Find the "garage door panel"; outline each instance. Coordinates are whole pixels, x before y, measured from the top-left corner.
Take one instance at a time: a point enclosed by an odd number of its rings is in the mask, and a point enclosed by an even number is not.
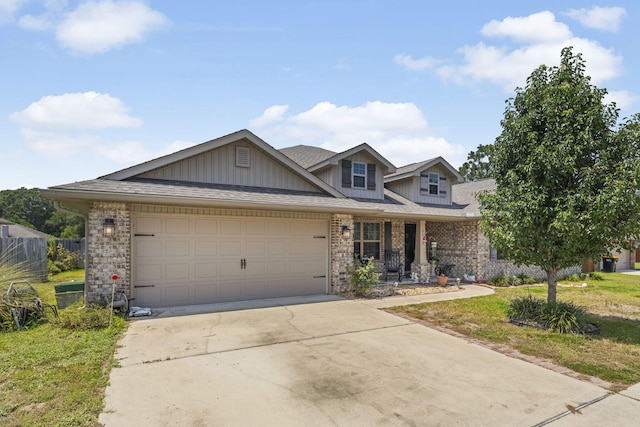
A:
[[[198,279],[214,278],[218,278],[218,264],[210,262],[204,262],[202,263],[198,262],[194,264],[194,277]]]
[[[220,233],[224,235],[240,235],[242,230],[242,220],[232,220],[226,219],[220,221]]]
[[[135,231],[137,233],[154,234],[158,234],[162,232],[162,219],[159,217],[137,217]]]
[[[245,268],[244,273],[248,276],[254,277],[259,276],[265,276],[267,269],[267,262],[263,260],[247,259]]]
[[[265,298],[269,295],[267,289],[267,284],[263,279],[258,281],[249,282],[245,285],[246,293],[245,297],[248,299],[258,299]]]
[[[171,301],[171,302],[179,305],[190,304],[192,300],[190,293],[190,287],[186,285],[170,285],[165,287],[164,302]]]
[[[214,219],[197,219],[195,222],[195,230],[196,234],[202,234],[213,235],[218,234],[218,229],[219,221]]]
[[[277,237],[275,238],[281,237],[287,234],[287,222],[281,221],[269,221],[267,224],[267,235],[271,237]]]
[[[288,246],[286,241],[281,240],[275,241],[270,240],[266,242],[267,246],[266,250],[270,256],[278,256],[287,255],[288,251]]]
[[[322,220],[312,221],[265,218],[230,218],[187,215],[141,214],[134,217],[133,233],[155,234],[152,236],[133,236],[135,285],[154,287],[135,288],[136,304],[153,307],[181,305],[326,293],[328,268],[328,222]]]
[[[268,277],[279,276],[286,276],[289,271],[288,262],[285,260],[279,260],[277,261],[272,261],[268,263],[267,268],[266,274]]]
[[[182,263],[178,264],[165,264],[166,271],[165,272],[165,277],[170,280],[180,280],[178,279],[184,280],[189,279],[189,275],[190,265],[187,263]]]
[[[171,234],[186,234],[190,232],[190,220],[186,218],[165,218],[165,228],[166,233]]]
[[[220,241],[219,250],[220,248],[220,255],[224,257],[237,257],[239,261],[243,253],[242,248],[242,243],[238,240],[230,240],[226,239]]]
[[[206,284],[194,285],[194,299],[199,302],[205,303],[209,303],[214,302],[219,299],[219,292],[218,285],[211,283]]]
[[[227,281],[229,282],[224,282],[219,285],[219,291],[220,299],[223,301],[240,300],[244,299],[245,294],[244,290],[244,286],[243,282],[237,281]]]
[[[158,281],[162,279],[163,275],[163,265],[159,263],[152,264],[138,264],[136,270],[136,282],[145,282]]]
[[[190,241],[167,241],[165,244],[165,251],[167,257],[188,257],[190,254]]]
[[[196,241],[194,244],[194,255],[197,257],[212,257],[218,255],[218,245],[216,241],[212,241],[206,240],[208,241]]]
[[[155,258],[163,256],[163,249],[162,245],[159,245],[157,241],[153,240],[146,240],[144,241],[138,241],[136,245],[136,249],[135,253],[136,257],[141,258]]]
[[[264,220],[254,221],[256,220],[248,220],[246,223],[246,236],[264,236],[266,233],[266,224]]]
[[[241,267],[241,263],[240,259],[232,261],[223,261],[219,262],[220,277],[225,279],[232,278],[236,278],[240,274],[242,269]]]
[[[247,258],[255,256],[264,256],[266,253],[266,241],[247,241],[246,244],[245,254]]]

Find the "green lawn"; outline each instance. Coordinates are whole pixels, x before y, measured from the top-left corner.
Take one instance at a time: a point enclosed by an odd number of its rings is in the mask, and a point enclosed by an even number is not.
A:
[[[98,415],[103,405],[103,394],[113,362],[113,355],[116,343],[126,326],[122,319],[116,319],[113,326],[109,328],[82,330],[59,328],[46,323],[21,331],[0,333],[0,426],[97,426]],[[74,280],[84,281],[83,271],[78,270],[54,276],[51,282],[34,284],[43,302],[55,304],[53,284]],[[81,311],[75,305],[61,311],[61,316],[69,315],[77,317]]]
[[[546,286],[530,286],[514,288],[498,288],[492,296],[399,307],[392,309],[478,339],[503,345],[523,353],[567,367],[577,372],[597,377],[614,384],[613,389],[622,389],[640,381],[640,277],[615,273],[604,274],[605,279],[601,281],[587,281],[587,286],[559,286],[558,291],[558,301],[570,301],[587,309],[589,320],[600,324],[601,330],[600,335],[567,335],[512,325],[508,322],[507,307],[512,298],[529,294],[546,299]]]

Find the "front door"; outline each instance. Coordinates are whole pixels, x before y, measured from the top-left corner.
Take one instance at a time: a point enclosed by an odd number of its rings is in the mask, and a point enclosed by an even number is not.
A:
[[[416,233],[416,224],[405,224],[405,271],[410,271],[411,265],[415,259]]]

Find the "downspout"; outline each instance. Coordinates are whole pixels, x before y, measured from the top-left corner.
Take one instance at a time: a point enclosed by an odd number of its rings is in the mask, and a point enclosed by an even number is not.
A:
[[[84,304],[81,309],[86,307],[87,295],[87,284],[86,280],[88,255],[88,215],[82,213],[68,208],[63,207],[59,201],[54,200],[54,207],[59,211],[83,218],[85,227],[85,238],[84,261],[84,289],[83,296]]]

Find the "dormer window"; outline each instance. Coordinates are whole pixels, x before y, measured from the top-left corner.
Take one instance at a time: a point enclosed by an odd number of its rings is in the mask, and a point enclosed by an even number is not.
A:
[[[353,187],[358,188],[365,188],[366,178],[366,164],[364,163],[353,162],[353,176],[352,180],[353,184]]]
[[[429,181],[428,185],[429,195],[433,195],[437,196],[439,191],[439,181],[440,183],[439,174],[437,173],[431,173],[431,171],[428,175],[428,181]]]
[[[446,196],[447,192],[447,180],[446,176],[440,174],[435,172],[423,172],[421,175],[420,185],[420,189],[421,195],[428,196],[438,196],[442,197]]]

